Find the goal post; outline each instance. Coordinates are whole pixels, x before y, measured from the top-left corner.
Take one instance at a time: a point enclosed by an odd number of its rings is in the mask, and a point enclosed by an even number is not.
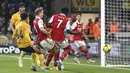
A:
[[[103,48],[105,44],[105,0],[101,0],[101,11],[100,9],[101,13],[100,16],[101,14],[101,22],[100,20],[101,24],[101,66],[104,67],[105,67],[105,54],[103,50]]]
[[[130,67],[130,1],[128,0],[101,0],[101,66],[104,67]],[[110,44],[112,48],[110,52],[106,53],[103,50],[103,48],[105,44]]]

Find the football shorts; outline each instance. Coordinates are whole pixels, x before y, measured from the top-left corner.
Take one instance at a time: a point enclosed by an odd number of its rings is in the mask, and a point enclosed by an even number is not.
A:
[[[41,47],[48,51],[52,49],[53,48],[55,43],[54,42],[52,39],[48,38],[47,39],[42,41],[39,43]]]

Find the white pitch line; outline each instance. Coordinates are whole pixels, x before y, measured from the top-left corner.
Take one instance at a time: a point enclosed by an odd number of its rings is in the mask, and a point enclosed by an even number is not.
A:
[[[101,65],[97,65],[85,64],[81,64],[73,63],[63,62],[63,64],[67,64],[76,65],[85,66],[96,67],[102,67],[100,66]],[[126,70],[130,70],[130,69],[126,68],[122,68],[114,67],[103,67],[101,68],[109,68],[113,69]],[[7,57],[14,58],[18,58],[18,56],[14,56],[4,55],[0,55],[2,57]],[[26,57],[22,58],[25,59],[29,59],[30,60],[32,58]],[[52,63],[53,63],[53,62],[52,61]]]

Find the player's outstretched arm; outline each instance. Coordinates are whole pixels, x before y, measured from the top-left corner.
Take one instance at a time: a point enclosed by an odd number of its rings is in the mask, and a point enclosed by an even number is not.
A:
[[[17,16],[14,14],[10,20],[10,26],[9,24],[10,29],[14,32],[14,28],[15,30],[14,25],[17,20]]]
[[[39,51],[41,50],[37,48],[36,45],[32,45],[32,46],[35,51],[36,52],[42,54],[43,52],[44,51]]]
[[[14,25],[11,21],[9,26],[10,28],[14,33]]]
[[[76,35],[82,34],[82,32],[77,32],[79,31],[75,32],[71,31],[73,30],[67,30],[67,33],[71,34]]]
[[[50,35],[50,33],[45,29],[44,28],[40,28],[40,32],[41,31],[45,34]]]
[[[82,31],[83,37],[86,38],[84,39],[88,41],[89,40],[86,35],[85,32],[84,28]]]
[[[33,48],[36,53],[38,53],[43,54],[44,52],[39,49],[41,48],[39,48],[35,45],[30,46]]]

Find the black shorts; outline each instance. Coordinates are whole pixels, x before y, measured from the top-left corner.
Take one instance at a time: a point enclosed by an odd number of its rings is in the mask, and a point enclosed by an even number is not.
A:
[[[29,46],[30,47],[23,48],[19,48],[21,52],[22,51],[29,53],[34,53],[35,52],[33,48]]]

